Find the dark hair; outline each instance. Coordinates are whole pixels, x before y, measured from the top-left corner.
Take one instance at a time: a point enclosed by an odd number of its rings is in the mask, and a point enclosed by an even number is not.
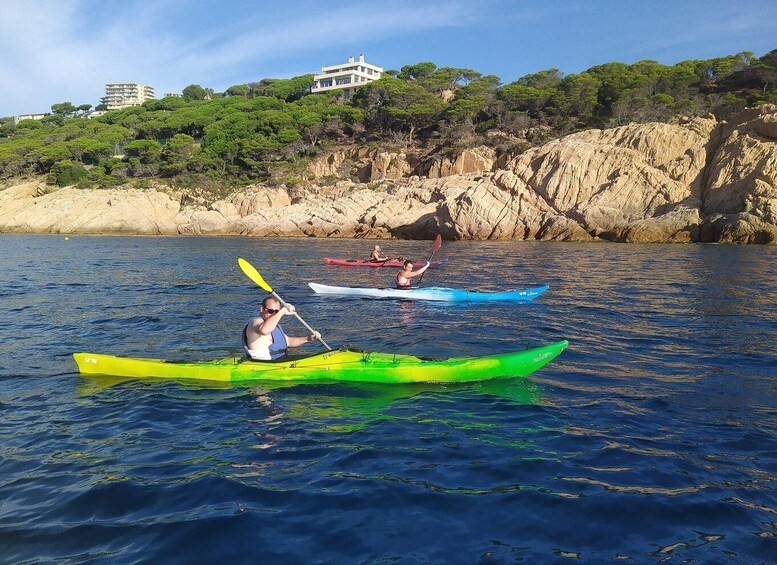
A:
[[[405,260],[402,266],[406,268],[408,265],[414,263],[410,260]]]
[[[280,303],[274,296],[270,295],[263,299],[262,303],[262,307],[265,308],[266,308],[268,302],[272,300],[272,301],[276,301]]]

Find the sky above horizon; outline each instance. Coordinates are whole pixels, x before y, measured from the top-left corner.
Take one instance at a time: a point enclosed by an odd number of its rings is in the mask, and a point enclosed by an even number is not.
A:
[[[195,83],[221,92],[232,85],[319,72],[322,66],[337,64],[364,53],[366,61],[390,70],[424,61],[496,75],[506,84],[543,69],[557,68],[564,74],[577,74],[596,65],[617,61],[630,64],[647,58],[669,66],[688,59],[708,59],[751,50],[757,57],[777,48],[777,1],[752,0],[745,4],[724,0],[540,0],[339,0],[292,0],[285,2],[230,0],[57,0],[1,0],[0,53],[1,116],[51,111],[52,103],[99,104],[107,82],[136,82],[154,87],[157,98]]]

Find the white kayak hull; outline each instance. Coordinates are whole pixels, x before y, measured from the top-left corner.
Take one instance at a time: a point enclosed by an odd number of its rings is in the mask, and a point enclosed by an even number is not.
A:
[[[436,287],[427,287],[405,290],[390,288],[374,288],[333,286],[314,283],[308,283],[310,287],[315,293],[333,295],[385,299],[409,299],[448,302],[528,302],[545,292],[550,287],[546,286],[535,287],[522,290],[514,290],[499,292],[482,292]]]

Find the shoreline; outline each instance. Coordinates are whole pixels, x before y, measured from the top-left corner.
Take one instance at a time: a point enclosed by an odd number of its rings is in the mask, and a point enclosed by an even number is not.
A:
[[[322,163],[347,161],[353,148],[326,155],[311,166],[312,179],[293,186],[250,185],[222,198],[182,190],[147,188],[105,189],[52,188],[41,178],[6,183],[0,191],[0,233],[120,235],[184,235],[274,237],[342,237],[360,239],[431,240],[439,233],[445,240],[604,241],[618,243],[704,243],[777,244],[777,105],[767,105],[744,111],[725,123],[710,117],[688,119],[675,124],[659,123],[631,124],[612,129],[581,131],[505,159],[476,149],[467,150],[479,159],[459,157],[473,168],[458,173],[431,177],[391,175],[391,169],[377,169],[386,162],[403,171],[404,153],[380,154],[364,164],[383,177],[368,183],[340,178],[324,185],[331,172]]]

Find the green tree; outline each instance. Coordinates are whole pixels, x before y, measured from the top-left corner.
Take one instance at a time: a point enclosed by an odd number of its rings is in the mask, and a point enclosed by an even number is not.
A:
[[[50,144],[34,148],[29,152],[36,159],[39,164],[39,171],[46,172],[57,162],[71,159],[71,152],[66,142],[55,142]]]
[[[196,84],[193,84],[186,87],[182,90],[183,99],[187,101],[198,100],[205,100],[208,93],[207,93],[206,89],[201,86]]]
[[[596,78],[588,73],[582,73],[578,75],[568,75],[561,80],[555,93],[552,98],[552,105],[556,113],[568,117],[575,116],[586,122],[591,122],[598,100],[598,94],[600,83]]]
[[[192,158],[197,149],[194,138],[188,135],[182,134],[175,134],[162,148],[161,155],[162,159],[161,172],[166,175],[174,175],[183,172],[186,168],[187,161]]]
[[[69,102],[62,102],[64,103],[53,104],[51,107],[52,113],[65,116],[70,115],[76,112],[77,108],[73,104]]]
[[[551,68],[521,77],[516,82],[521,85],[546,90],[551,89],[559,84],[563,77],[562,73],[556,68]]]
[[[248,97],[250,90],[249,85],[242,84],[240,85],[236,85],[229,87],[226,91],[227,96],[238,96],[246,98]]]
[[[437,68],[435,64],[431,62],[421,62],[414,65],[407,65],[402,67],[400,72],[396,77],[403,80],[415,80],[431,76]]]
[[[126,144],[125,149],[125,156],[138,158],[140,162],[144,164],[157,163],[160,159],[162,151],[162,147],[156,140],[144,139],[139,139]]]
[[[445,104],[440,98],[428,92],[420,86],[386,76],[361,88],[354,97],[354,104],[364,109],[366,119],[371,126],[391,132],[397,132],[401,131],[409,133],[409,143],[412,143],[415,132],[432,125],[444,109]]]
[[[555,89],[545,89],[528,86],[515,81],[499,89],[498,94],[499,99],[505,106],[508,111],[517,112],[525,112],[535,117],[541,117],[543,110],[555,93]]]
[[[759,81],[762,86],[762,91],[765,92],[769,89],[777,86],[777,48],[766,54],[756,61],[753,62],[752,69],[754,77]]]
[[[167,96],[161,99],[155,99],[144,102],[143,106],[149,111],[166,111],[171,112],[183,108],[187,106],[187,100],[179,96]]]
[[[62,160],[55,163],[51,168],[49,178],[50,182],[62,187],[74,184],[87,177],[87,171],[81,163],[70,160]]]
[[[52,126],[60,126],[64,124],[66,118],[64,114],[55,114],[51,115],[47,115],[38,121],[41,125]]]
[[[253,96],[272,97],[288,102],[300,99],[304,95],[308,94],[313,83],[313,74],[307,74],[287,79],[264,79],[256,83],[250,84],[250,91]]]
[[[73,159],[80,162],[95,163],[110,156],[112,152],[110,146],[106,144],[97,141],[91,137],[86,136],[82,136],[65,142]]]

